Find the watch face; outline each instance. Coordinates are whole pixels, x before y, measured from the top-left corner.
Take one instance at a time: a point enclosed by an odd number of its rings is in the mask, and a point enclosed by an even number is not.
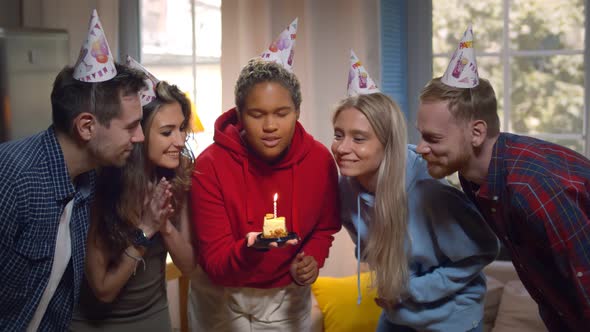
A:
[[[133,244],[145,247],[148,247],[151,243],[150,239],[147,238],[144,233],[141,229],[136,229],[135,232],[133,240]]]

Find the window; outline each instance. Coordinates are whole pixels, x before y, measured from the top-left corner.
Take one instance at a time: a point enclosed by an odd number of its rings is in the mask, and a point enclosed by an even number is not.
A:
[[[579,0],[501,0],[479,1],[451,0],[432,0],[433,55],[433,77],[442,76],[459,39],[469,23],[473,23],[474,41],[480,76],[490,80],[497,94],[502,131],[506,131],[540,138],[560,144],[589,155],[590,148],[586,142],[586,123],[588,119],[585,109],[584,62],[585,40],[585,0]]]
[[[214,121],[221,112],[221,70],[220,66],[221,48],[221,0],[142,0],[140,4],[141,8],[141,63],[159,79],[176,85],[189,96],[204,130],[194,135],[189,141],[189,146],[196,155],[212,142]]]

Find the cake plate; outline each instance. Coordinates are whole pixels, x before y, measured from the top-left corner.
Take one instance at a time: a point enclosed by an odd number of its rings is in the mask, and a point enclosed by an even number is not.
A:
[[[287,236],[275,238],[266,238],[261,235],[263,235],[262,233],[257,236],[257,241],[264,244],[268,244],[272,242],[277,242],[275,243],[280,244],[288,241],[289,240],[298,239],[298,235],[294,232],[288,232]]]

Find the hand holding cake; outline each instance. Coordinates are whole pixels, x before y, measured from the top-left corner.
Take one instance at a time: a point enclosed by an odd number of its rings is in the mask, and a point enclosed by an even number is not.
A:
[[[277,217],[277,207],[278,193],[275,193],[273,197],[273,213],[266,213],[263,219],[263,233],[255,232],[251,232],[246,235],[247,243],[247,247],[262,248],[271,248],[282,247],[286,245],[297,245],[298,241],[298,236],[294,233],[287,232],[285,216]]]
[[[296,245],[300,242],[296,235],[292,238],[285,241],[277,242],[278,238],[266,239],[263,235],[263,233],[259,232],[250,232],[246,234],[246,243],[247,247],[255,248],[257,249],[261,249],[278,248],[291,245]]]

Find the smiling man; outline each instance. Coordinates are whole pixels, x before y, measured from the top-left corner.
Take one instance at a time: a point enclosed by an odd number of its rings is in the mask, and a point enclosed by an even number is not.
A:
[[[141,125],[142,112],[138,92],[144,85],[143,74],[116,64],[117,75],[108,81],[92,83],[78,81],[72,77],[74,69],[68,66],[57,75],[52,93],[53,124],[45,131],[30,137],[0,145],[0,283],[0,330],[7,330],[66,330],[71,318],[72,310],[77,301],[84,268],[85,247],[89,221],[89,207],[94,187],[94,168],[107,165],[123,166],[134,144],[144,141]]]
[[[428,171],[433,177],[440,178],[458,172],[464,192],[475,203],[489,225],[507,249],[521,280],[538,305],[541,317],[550,331],[587,331],[590,320],[590,181],[590,161],[574,151],[552,143],[528,137],[500,132],[496,95],[488,80],[479,78],[473,43],[473,32],[469,25],[458,45],[443,76],[431,80],[421,92],[416,125],[423,139],[416,149],[428,163]]]
[[[145,86],[143,74],[114,62],[95,10],[92,14],[88,41],[83,45],[77,66],[64,68],[56,77],[51,95],[53,125],[41,133],[16,141],[0,144],[0,331],[66,331],[69,325],[74,306],[78,301],[84,268],[86,239],[89,223],[89,208],[94,190],[94,168],[107,165],[122,166],[128,157],[134,144],[144,140],[141,125],[142,112],[138,92]],[[102,45],[106,63],[97,61],[89,50],[95,39]]]
[[[469,88],[450,87],[440,78],[435,78],[422,90],[416,125],[423,139],[416,149],[428,163],[428,171],[433,177],[440,178],[458,172],[463,190],[478,207],[485,219],[509,252],[521,280],[539,307],[540,314],[550,331],[587,331],[590,314],[590,221],[590,162],[580,154],[561,146],[533,138],[500,132],[495,93],[489,82],[481,78],[476,86]]]

